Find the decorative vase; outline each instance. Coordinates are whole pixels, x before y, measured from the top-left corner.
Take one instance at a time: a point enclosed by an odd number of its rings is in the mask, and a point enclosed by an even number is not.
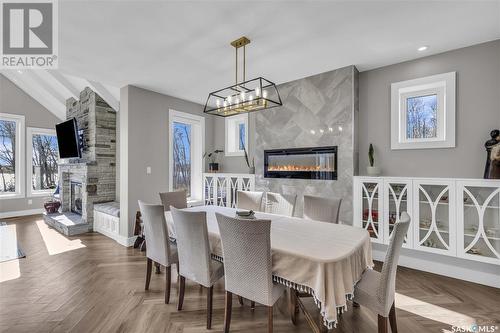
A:
[[[368,176],[379,176],[381,173],[381,171],[379,167],[373,166],[367,166],[367,172]]]
[[[61,205],[62,204],[58,201],[49,201],[51,202],[46,202],[44,203],[44,207],[47,213],[48,214],[52,214],[57,213]]]
[[[209,163],[209,172],[210,172],[214,173],[219,171],[219,163]]]
[[[255,174],[255,167],[249,167],[249,174]]]

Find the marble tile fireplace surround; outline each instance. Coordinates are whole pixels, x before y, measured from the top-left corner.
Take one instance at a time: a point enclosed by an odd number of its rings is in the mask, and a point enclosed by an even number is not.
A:
[[[64,159],[59,165],[61,212],[56,214],[48,214],[44,215],[46,223],[66,235],[73,235],[93,230],[93,203],[107,202],[115,200],[116,177],[116,113],[98,94],[87,88],[81,92],[79,101],[72,98],[67,100],[67,119],[76,117],[79,129],[83,130],[84,144],[82,151],[82,159]]]
[[[302,215],[302,199],[304,194],[343,198],[340,214],[341,222],[352,224],[352,177],[357,173],[358,163],[357,123],[358,111],[358,71],[354,65],[278,85],[284,106],[253,114],[255,121],[255,159],[256,171],[255,188],[259,190],[295,194],[298,198],[296,216]],[[269,170],[265,170],[265,151],[281,150],[291,147],[295,148],[328,147],[335,146],[335,177],[330,178],[300,177],[269,177]]]

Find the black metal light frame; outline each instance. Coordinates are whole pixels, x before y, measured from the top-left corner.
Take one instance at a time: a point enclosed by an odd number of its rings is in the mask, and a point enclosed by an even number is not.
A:
[[[258,77],[244,82],[238,83],[228,87],[211,92],[208,97],[204,109],[204,113],[225,117],[231,116],[244,113],[248,113],[276,107],[283,105],[278,89],[274,83],[262,77]],[[212,103],[212,98],[222,101],[227,101],[229,96],[233,97],[234,102],[225,106],[220,106],[218,107]],[[253,100],[238,101],[238,96],[243,92],[253,97]],[[260,90],[260,96],[254,95],[256,90],[247,87],[254,85],[256,81],[258,81],[257,86]],[[223,96],[220,93],[226,90],[234,91],[234,94]],[[263,97],[265,91],[270,92],[270,95],[276,95],[276,99],[269,97]]]

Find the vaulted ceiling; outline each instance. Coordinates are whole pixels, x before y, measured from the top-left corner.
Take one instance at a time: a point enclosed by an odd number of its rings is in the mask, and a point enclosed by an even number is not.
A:
[[[72,97],[78,100],[80,92],[86,87],[89,87],[99,94],[108,104],[116,110],[119,110],[119,88],[103,84],[98,82],[77,77],[65,74],[58,70],[46,70],[38,69],[36,70],[1,70],[0,74],[2,74],[26,93],[55,115],[62,120],[66,118],[66,100]]]
[[[90,85],[105,98],[118,100],[119,88],[129,84],[203,104],[209,92],[233,84],[234,78],[234,50],[228,43],[244,34],[253,41],[247,48],[247,77],[264,76],[278,84],[349,65],[355,65],[362,71],[447,51],[500,38],[500,0],[442,1],[376,1],[143,1],[59,1],[59,70],[33,73],[3,73],[61,116],[63,99],[73,95],[85,85]],[[422,53],[416,50],[422,45],[430,47]],[[114,108],[117,102],[109,102]]]

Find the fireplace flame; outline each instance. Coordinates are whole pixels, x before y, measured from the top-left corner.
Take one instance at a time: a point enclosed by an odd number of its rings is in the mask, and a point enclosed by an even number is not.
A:
[[[299,171],[309,172],[313,171],[322,172],[332,172],[336,171],[333,168],[323,167],[316,165],[302,166],[304,165],[294,165],[288,164],[290,165],[276,165],[268,166],[268,171]]]

